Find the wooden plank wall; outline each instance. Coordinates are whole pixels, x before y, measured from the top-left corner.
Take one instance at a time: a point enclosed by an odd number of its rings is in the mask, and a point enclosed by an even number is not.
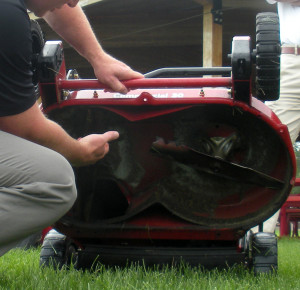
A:
[[[104,49],[116,57],[124,61],[132,67],[144,73],[162,67],[191,66],[210,66],[209,60],[203,59],[203,48],[210,52],[215,59],[213,65],[230,65],[230,61],[227,56],[231,51],[231,45],[232,37],[236,35],[249,35],[255,40],[255,17],[258,12],[267,11],[276,11],[276,6],[265,4],[263,0],[240,1],[232,0],[223,0],[223,25],[219,27],[219,38],[215,38],[219,44],[212,43],[203,31],[204,15],[204,6],[196,1],[202,0],[153,0],[149,1],[143,0],[102,0],[102,1],[84,8],[97,36],[100,40]],[[93,71],[87,62],[69,47],[65,43],[65,53],[68,68],[76,68],[82,77],[93,78]],[[46,39],[60,39],[57,35],[51,31],[44,22],[40,20]],[[214,49],[221,46],[222,50],[218,52]]]

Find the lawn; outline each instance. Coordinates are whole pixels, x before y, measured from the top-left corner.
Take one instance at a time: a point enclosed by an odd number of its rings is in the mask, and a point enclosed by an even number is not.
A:
[[[161,270],[155,269],[147,269],[133,266],[123,269],[110,269],[100,266],[95,272],[79,271],[73,269],[56,271],[51,268],[45,268],[41,269],[39,266],[39,249],[35,249],[24,251],[19,249],[13,250],[4,256],[0,258],[0,289],[102,289],[203,289],[300,289],[300,239],[296,238],[283,238],[279,240],[279,269],[277,275],[268,275],[254,276],[252,272],[247,270],[240,266],[222,270],[205,270],[182,265],[178,268],[166,268]]]

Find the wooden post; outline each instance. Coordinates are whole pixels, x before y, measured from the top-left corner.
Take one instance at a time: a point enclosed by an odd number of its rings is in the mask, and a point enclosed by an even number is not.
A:
[[[222,44],[223,38],[222,36],[223,32],[222,27],[222,23],[220,24],[216,23],[212,11],[214,7],[214,0],[194,0],[203,5],[203,67],[222,67],[222,52],[223,48]]]

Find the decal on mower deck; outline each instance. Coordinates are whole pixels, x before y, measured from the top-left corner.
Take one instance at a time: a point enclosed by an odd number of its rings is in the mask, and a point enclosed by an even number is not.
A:
[[[126,95],[118,93],[106,92],[103,90],[85,90],[77,91],[74,98],[79,99],[102,98],[138,98],[143,92],[147,92],[155,98],[196,98],[209,97],[226,98],[230,98],[231,96],[230,92],[227,88],[223,89],[217,88],[205,89],[207,88],[201,89],[171,89],[140,89],[132,90]]]

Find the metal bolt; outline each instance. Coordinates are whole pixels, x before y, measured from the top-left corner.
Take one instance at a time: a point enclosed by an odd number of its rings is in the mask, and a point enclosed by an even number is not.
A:
[[[99,96],[97,92],[98,91],[94,91],[93,96],[93,98],[98,98]]]

